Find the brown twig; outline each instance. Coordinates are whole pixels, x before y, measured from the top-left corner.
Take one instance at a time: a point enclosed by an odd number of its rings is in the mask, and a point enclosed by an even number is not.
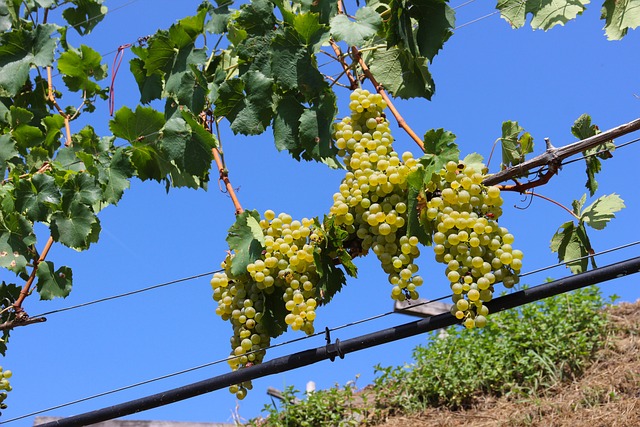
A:
[[[349,65],[345,62],[344,57],[340,48],[331,38],[330,43],[336,55],[338,62],[342,65],[344,74],[346,75],[350,83],[349,88],[351,90],[357,89],[358,85],[357,81],[351,72]]]
[[[48,93],[48,99],[53,105],[61,116],[64,118],[65,122],[66,139],[65,146],[70,146],[71,144],[70,116],[64,111],[58,103],[56,99],[55,94],[53,87],[52,70],[51,66],[46,66],[47,71]]]
[[[16,327],[25,326],[36,323],[41,323],[46,321],[47,319],[43,317],[39,317],[31,318],[26,315],[26,313],[22,312],[22,315],[12,320],[0,324],[0,330],[7,330],[12,329]]]
[[[352,54],[359,63],[365,75],[371,82],[374,86],[376,90],[384,99],[395,118],[398,124],[416,143],[425,152],[424,144],[422,140],[411,128],[400,114],[384,89],[377,81],[364,61],[358,49],[354,46],[351,47]]]
[[[20,318],[27,315],[22,307],[23,300],[30,294],[31,288],[35,279],[37,271],[38,265],[45,260],[46,257],[54,242],[53,237],[50,236],[46,243],[44,248],[39,256],[34,262],[32,271],[27,281],[24,286],[23,286],[17,299],[12,305],[16,314],[17,318]]]
[[[216,147],[211,150],[219,172],[219,180],[224,183],[226,190],[233,202],[235,209],[235,214],[237,215],[241,214],[244,210],[241,205],[234,189],[228,177],[228,171],[223,161],[221,151]],[[200,113],[200,119],[207,130],[211,133],[213,133],[213,123],[215,119],[211,111],[210,110]]]
[[[512,191],[522,193],[524,193],[528,190],[540,186],[544,185],[549,182],[552,176],[556,174],[556,169],[550,169],[542,175],[537,179],[523,184],[516,182],[516,184],[508,185],[496,185],[502,191]]]

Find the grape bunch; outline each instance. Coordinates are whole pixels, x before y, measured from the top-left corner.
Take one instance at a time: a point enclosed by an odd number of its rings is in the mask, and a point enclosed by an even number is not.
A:
[[[4,402],[7,397],[7,392],[11,392],[12,388],[10,384],[9,379],[12,375],[12,371],[8,370],[4,370],[0,365],[0,390],[4,390],[0,394],[0,409],[6,409],[7,405]]]
[[[406,228],[407,220],[408,175],[419,167],[418,162],[409,151],[400,156],[393,150],[393,141],[388,122],[383,114],[386,104],[381,95],[357,88],[350,96],[351,115],[336,124],[334,131],[335,144],[343,158],[347,171],[337,193],[333,196],[334,202],[330,212],[337,224],[343,224],[348,232],[355,235],[360,242],[360,249],[364,254],[370,249],[376,254],[392,286],[391,296],[394,300],[417,299],[419,295],[417,289],[423,282],[422,276],[417,275],[418,267],[413,261],[420,255],[417,236],[407,236]]]
[[[262,362],[266,349],[270,343],[269,332],[262,321],[265,314],[265,302],[268,295],[278,293],[287,313],[283,320],[289,328],[310,334],[314,332],[313,322],[316,317],[315,310],[318,304],[316,297],[316,285],[318,278],[314,261],[314,251],[320,250],[315,244],[322,240],[321,232],[312,219],[293,220],[290,215],[282,213],[277,216],[272,210],[267,210],[259,223],[264,235],[265,248],[261,258],[247,265],[246,274],[235,276],[230,272],[234,256],[229,253],[222,265],[226,272],[215,273],[211,281],[214,300],[218,302],[216,313],[224,320],[231,321],[233,328],[233,335],[231,339],[231,354],[228,360],[230,367],[234,370]],[[234,385],[229,389],[240,399],[245,397],[247,389],[251,388],[250,381],[239,385]]]
[[[427,201],[421,212],[421,216],[434,225],[433,248],[437,261],[447,265],[445,273],[453,293],[453,306],[451,311],[467,328],[482,327],[486,324],[487,307],[483,303],[492,300],[495,284],[501,282],[509,289],[519,282],[518,275],[522,266],[523,252],[513,248],[514,237],[506,228],[499,226],[497,220],[502,212],[501,206],[503,202],[498,187],[482,185],[485,176],[471,166],[460,162],[449,161],[438,174],[434,174],[426,189]]]
[[[408,177],[422,167],[409,151],[399,155],[394,149],[389,124],[383,112],[387,105],[381,95],[357,88],[350,96],[351,115],[336,123],[333,130],[334,141],[345,164],[346,174],[333,198],[327,222],[322,224],[316,219],[293,220],[290,215],[267,210],[259,221],[263,244],[261,256],[241,268],[233,268],[236,254],[229,252],[222,264],[224,272],[215,273],[211,280],[217,315],[232,324],[231,351],[228,362],[233,371],[262,362],[271,337],[278,335],[288,328],[313,334],[317,308],[323,301],[319,274],[324,264],[315,265],[317,259],[347,265],[337,254],[338,250],[352,258],[374,251],[392,286],[391,298],[400,301],[419,298],[418,288],[424,281],[414,260],[420,255],[419,238],[407,231],[409,186]],[[511,248],[513,236],[497,223],[502,203],[499,188],[482,186],[484,176],[472,166],[450,161],[441,172],[433,174],[423,193],[425,197],[418,211],[422,224],[430,224],[437,261],[447,264],[446,275],[454,295],[453,314],[469,328],[485,326],[488,309],[482,304],[492,299],[495,283],[503,282],[507,288],[517,283],[523,252]],[[244,398],[251,387],[251,381],[229,387],[239,399]],[[343,237],[338,249],[333,241],[334,227],[340,228]]]

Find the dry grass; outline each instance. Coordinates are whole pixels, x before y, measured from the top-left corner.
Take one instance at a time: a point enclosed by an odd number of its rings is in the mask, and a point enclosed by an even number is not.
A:
[[[614,328],[604,349],[598,353],[597,359],[585,372],[583,376],[570,383],[565,383],[539,396],[530,396],[518,400],[504,398],[483,400],[470,409],[455,411],[434,408],[415,416],[392,417],[377,427],[467,427],[505,427],[528,426],[562,427],[566,426],[611,427],[640,427],[640,300],[633,304],[625,303],[608,309]]]

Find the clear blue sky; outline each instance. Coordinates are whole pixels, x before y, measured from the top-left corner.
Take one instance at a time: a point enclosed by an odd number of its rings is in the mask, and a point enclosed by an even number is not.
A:
[[[574,141],[569,126],[585,111],[604,130],[640,117],[640,79],[639,32],[631,32],[622,42],[608,42],[603,35],[599,6],[594,2],[580,19],[546,33],[525,28],[514,32],[497,14],[459,29],[430,67],[438,88],[433,101],[398,102],[398,108],[420,136],[430,128],[444,128],[455,133],[463,155],[475,151],[487,156],[504,120],[516,120],[535,137],[536,154],[542,153],[546,136],[558,147]],[[129,297],[48,316],[48,322],[14,330],[3,366],[14,371],[3,420],[220,359],[229,353],[230,327],[216,316],[208,277]],[[74,290],[67,299],[43,303],[28,297],[24,308],[32,315],[217,269],[226,251],[226,231],[235,219],[231,200],[212,183],[208,191],[172,190],[168,195],[160,184],[134,182],[118,206],[108,208],[100,214],[103,231],[99,243],[83,254],[55,245],[49,259],[74,268]],[[270,133],[254,138],[235,137],[227,130],[222,136],[231,180],[245,208],[290,213],[295,219],[326,214],[343,174],[318,164],[296,162],[273,148]],[[135,419],[225,422],[236,409],[243,418],[255,417],[269,400],[265,393],[267,387],[303,386],[312,379],[320,389],[358,378],[360,387],[372,381],[374,364],[395,365],[410,361],[412,348],[428,340],[424,335],[300,369],[254,381],[254,389],[241,403],[224,390],[129,417]],[[113,10],[85,42],[104,54],[110,69],[114,50],[196,11],[198,1],[141,0],[115,11],[126,0],[106,1]],[[633,144],[616,152],[599,176],[600,194],[620,193],[627,206],[605,231],[591,233],[592,243],[599,251],[640,239],[636,219],[640,213],[637,168],[640,144]],[[556,263],[556,255],[549,251],[549,240],[560,224],[571,219],[564,211],[537,198],[526,210],[511,208],[530,204],[517,194],[506,194],[502,223],[517,237],[514,245],[525,251],[524,272]],[[360,274],[327,306],[318,311],[316,330],[340,325],[392,310],[389,287],[376,259],[357,259]],[[228,372],[226,362],[214,366],[44,414],[50,416],[68,416],[108,406]],[[568,205],[584,193],[584,163],[569,164],[540,193]],[[440,265],[436,265],[428,248],[418,262],[425,280],[421,296],[434,299],[449,292]],[[332,337],[344,339],[412,320],[407,316],[395,315],[334,333]],[[137,90],[124,62],[117,79],[116,107],[137,105]],[[616,293],[629,302],[640,298],[637,276],[606,283],[601,287],[606,295]],[[458,25],[492,13],[494,2],[478,1],[458,9]],[[325,344],[321,337],[269,351],[266,359]],[[107,134],[108,110],[104,102],[90,120],[101,134]],[[569,274],[566,268],[558,268],[523,280],[530,285]],[[601,265],[639,255],[637,246],[597,259]],[[419,149],[392,123],[398,152]],[[339,89],[341,116],[346,114],[347,91]],[[32,417],[9,424],[18,427],[32,425]],[[275,343],[302,336],[288,332]],[[617,139],[619,144],[638,137],[638,133]],[[452,7],[464,1],[452,0]],[[71,44],[81,44],[75,36]]]

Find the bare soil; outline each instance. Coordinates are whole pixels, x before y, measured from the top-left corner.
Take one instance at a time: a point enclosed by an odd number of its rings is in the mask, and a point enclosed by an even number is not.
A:
[[[595,361],[581,376],[572,382],[560,384],[541,395],[517,399],[499,398],[485,398],[471,408],[455,411],[438,408],[431,409],[415,416],[402,416],[390,417],[377,427],[467,427],[490,427],[541,426],[548,427],[578,426],[597,427],[640,427],[640,299],[635,303],[624,303],[608,309],[614,327],[603,350],[598,353]]]

